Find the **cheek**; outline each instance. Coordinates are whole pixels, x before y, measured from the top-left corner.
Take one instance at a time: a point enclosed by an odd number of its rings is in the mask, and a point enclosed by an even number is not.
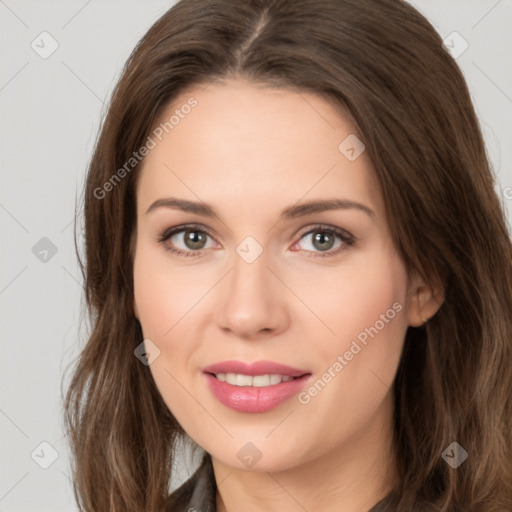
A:
[[[204,280],[196,282],[194,273],[183,269],[172,268],[166,260],[165,255],[156,257],[154,251],[142,247],[136,255],[134,263],[134,296],[144,336],[151,339],[168,340],[172,339],[172,331],[181,319],[194,307],[206,287]]]
[[[348,318],[354,319],[350,331],[350,345],[346,350],[345,359],[352,357],[351,367],[346,377],[353,377],[348,385],[356,390],[358,380],[362,384],[359,392],[371,396],[370,390],[374,389],[379,395],[390,387],[395,377],[403,345],[404,336],[407,329],[406,308],[406,299],[407,279],[404,265],[397,259],[387,259],[369,268],[365,277],[361,276],[360,294],[354,295],[352,302],[347,306]],[[351,356],[355,351],[357,355]]]
[[[197,362],[194,358],[200,349],[200,338],[197,333],[205,323],[204,300],[218,279],[218,275],[205,267],[202,272],[191,266],[180,267],[169,261],[169,257],[164,250],[158,251],[141,243],[134,261],[134,296],[144,339],[150,339],[158,348],[161,354],[150,366],[150,370],[161,393],[166,401],[169,397],[173,397],[174,406],[182,400],[185,405],[190,398],[182,389],[179,384],[189,378],[190,374],[197,370]]]
[[[405,311],[407,277],[404,266],[398,258],[376,257],[341,270],[333,279],[325,280],[322,289],[324,293],[316,292],[310,296],[317,308],[316,312],[335,334],[327,334],[323,336],[325,343],[318,343],[311,354],[317,363],[317,378],[299,397],[299,403],[303,404],[306,410],[314,410],[319,425],[329,425],[333,433],[324,440],[326,444],[356,435],[362,425],[366,425],[381,407],[392,386],[398,366],[407,325]]]
[[[197,348],[194,343],[192,333],[187,332],[188,323],[193,316],[194,306],[203,292],[200,283],[191,282],[191,273],[172,269],[163,256],[148,248],[141,246],[136,254],[134,262],[134,295],[144,339],[149,339],[158,347],[160,354],[151,364],[149,368],[159,392],[170,411],[174,414],[194,418],[198,413],[182,385],[186,380],[190,356]]]
[[[358,340],[361,347],[368,348],[370,344],[369,340],[379,340],[379,350],[365,350],[368,354],[385,356],[382,349],[394,349],[399,350],[406,327],[405,316],[405,306],[407,283],[407,276],[403,263],[390,248],[379,247],[379,250],[358,254],[337,267],[318,269],[309,281],[297,280],[295,289],[305,298],[310,309],[318,319],[311,319],[322,332],[322,337],[332,342],[319,344],[315,349],[322,359],[328,358],[332,359],[333,353],[342,353],[349,349],[353,340]]]

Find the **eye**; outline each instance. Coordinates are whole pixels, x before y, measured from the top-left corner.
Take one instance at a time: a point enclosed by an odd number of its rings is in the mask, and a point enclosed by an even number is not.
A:
[[[292,246],[291,250],[296,251],[302,249],[310,253],[314,253],[309,257],[325,257],[334,256],[347,249],[347,247],[355,245],[356,240],[355,237],[346,231],[332,226],[319,225],[302,234],[299,241]],[[208,245],[208,239],[214,240],[209,233],[197,225],[183,225],[168,229],[161,234],[156,240],[163,245],[165,249],[180,256],[189,257],[194,257],[201,256],[203,250],[212,248],[212,244]],[[303,247],[296,248],[302,240],[307,240],[308,236],[312,240]]]
[[[165,249],[179,255],[194,257],[202,254],[202,250],[212,248],[206,244],[211,237],[206,231],[195,225],[187,225],[185,226],[178,226],[167,230],[158,238],[158,242],[162,244]]]
[[[318,253],[311,256],[314,257],[327,257],[337,255],[348,247],[355,245],[355,237],[346,231],[341,229],[330,226],[325,226],[319,225],[301,235],[300,241],[296,243],[293,247],[297,246],[301,240],[306,240],[309,236],[310,242],[305,242],[303,249],[309,252]]]

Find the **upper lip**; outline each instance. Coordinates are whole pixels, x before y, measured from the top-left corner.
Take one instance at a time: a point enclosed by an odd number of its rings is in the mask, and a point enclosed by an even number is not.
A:
[[[272,374],[279,375],[297,377],[310,373],[306,370],[291,367],[287,365],[265,360],[249,363],[233,360],[229,360],[210,365],[203,368],[203,372],[216,374],[223,373],[229,373],[242,374],[251,376]]]

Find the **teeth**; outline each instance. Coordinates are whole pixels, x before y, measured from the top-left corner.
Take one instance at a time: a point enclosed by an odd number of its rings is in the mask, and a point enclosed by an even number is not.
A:
[[[269,375],[271,374],[264,375],[252,376],[240,374],[228,373],[220,373],[216,375],[217,379],[223,382],[227,382],[229,384],[239,386],[244,386],[261,387],[278,384],[282,382],[292,381],[294,377],[275,374]]]

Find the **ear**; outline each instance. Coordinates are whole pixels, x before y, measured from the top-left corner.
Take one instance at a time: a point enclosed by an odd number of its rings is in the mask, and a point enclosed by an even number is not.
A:
[[[445,289],[440,279],[435,279],[430,283],[426,282],[425,280],[419,273],[415,272],[409,282],[407,315],[408,325],[415,327],[421,326],[434,316],[444,302],[445,294]]]

